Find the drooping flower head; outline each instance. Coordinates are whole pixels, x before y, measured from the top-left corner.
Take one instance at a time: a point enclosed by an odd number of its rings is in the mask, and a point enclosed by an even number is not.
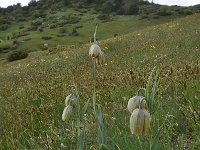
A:
[[[71,119],[70,118],[73,116],[74,110],[75,105],[76,107],[77,101],[77,97],[73,94],[71,94],[67,96],[65,100],[65,107],[63,111],[62,118],[63,121],[67,121]]]
[[[130,118],[130,129],[132,134],[139,135],[148,135],[150,131],[150,113],[146,110],[142,108],[142,103],[144,99],[142,99],[139,103],[139,108],[138,108],[134,110],[133,111]]]
[[[142,107],[145,108],[146,108],[146,101],[145,101],[143,96],[141,96],[137,95],[129,99],[127,107],[129,113],[132,114],[132,113],[135,109],[139,108],[139,105],[142,99],[143,99]]]

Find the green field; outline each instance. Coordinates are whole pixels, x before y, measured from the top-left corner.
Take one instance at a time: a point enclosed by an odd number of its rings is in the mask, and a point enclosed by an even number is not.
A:
[[[96,83],[97,103],[101,105],[103,112],[105,128],[105,142],[109,149],[115,150],[117,146],[122,150],[126,150],[149,149],[149,138],[141,136],[139,141],[137,136],[131,134],[129,127],[129,115],[126,108],[129,98],[133,97],[139,88],[145,87],[149,76],[154,67],[158,67],[158,79],[155,97],[155,108],[151,120],[151,134],[153,138],[153,144],[155,149],[163,150],[180,149],[199,149],[200,143],[200,65],[200,14],[195,14],[186,17],[162,24],[157,20],[144,22],[137,19],[137,17],[128,16],[124,17],[118,16],[112,21],[100,24],[97,32],[97,36],[100,40],[100,46],[105,53],[106,57],[106,65],[97,67],[97,78]],[[90,100],[89,107],[84,119],[86,130],[86,142],[85,149],[99,149],[97,134],[98,126],[93,115],[92,106],[92,62],[88,55],[89,45],[89,37],[93,36],[95,23],[91,19],[91,23],[83,21],[79,24],[84,26],[79,31],[81,36],[73,37],[56,38],[56,30],[50,32],[47,30],[40,34],[49,34],[55,37],[51,42],[54,47],[59,40],[59,46],[52,48],[52,54],[47,51],[43,51],[31,52],[28,58],[8,63],[3,61],[0,62],[0,112],[1,116],[0,123],[0,149],[67,149],[60,146],[62,143],[70,149],[76,149],[76,143],[77,137],[73,130],[70,132],[65,129],[70,128],[71,122],[66,124],[60,119],[64,108],[64,103],[66,96],[70,94],[70,85],[76,84],[79,93],[81,105]],[[32,41],[22,44],[23,48],[33,47],[42,43],[36,32],[30,34]],[[121,35],[113,38],[114,33]],[[77,45],[79,42],[87,44]],[[18,27],[14,27],[9,30],[13,30]]]

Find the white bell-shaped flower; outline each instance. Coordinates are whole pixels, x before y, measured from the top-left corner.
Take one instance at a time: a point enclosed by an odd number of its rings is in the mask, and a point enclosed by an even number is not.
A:
[[[73,110],[72,106],[68,105],[69,106],[65,107],[62,115],[62,119],[63,121],[67,121],[71,118],[73,114]]]
[[[93,58],[97,58],[100,54],[101,52],[101,48],[95,43],[91,45],[89,52],[89,56]]]
[[[147,110],[143,109],[142,108],[142,103],[144,99],[142,99],[140,103],[139,101],[139,108],[137,108],[134,110],[133,111],[130,118],[130,125],[131,133],[137,135],[148,135],[150,131],[150,114]]]
[[[142,99],[144,99],[144,97],[137,95],[129,99],[128,103],[127,108],[130,114],[134,111],[132,110],[136,110],[134,109],[139,108],[139,103],[140,103]],[[142,108],[146,108],[146,102],[147,101],[143,100],[142,107]]]

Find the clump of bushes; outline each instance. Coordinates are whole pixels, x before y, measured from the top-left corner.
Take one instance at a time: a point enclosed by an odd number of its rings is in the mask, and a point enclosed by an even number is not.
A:
[[[56,26],[55,24],[48,24],[49,29],[53,29],[57,27]]]
[[[14,44],[11,48],[10,46],[10,50],[13,50],[18,48],[18,44]]]
[[[81,18],[80,17],[72,16],[69,15],[68,18],[67,22],[68,21],[67,23],[70,24],[75,24],[79,22],[80,22]]]
[[[42,21],[40,20],[35,20],[31,22],[31,26],[37,26],[42,25]]]
[[[30,33],[26,32],[20,32],[16,33],[13,33],[13,37],[12,35],[11,39],[15,39],[21,37],[30,35]]]
[[[66,20],[62,19],[64,20],[59,21],[56,25],[60,27],[62,27],[68,23],[67,20]]]
[[[62,34],[59,34],[55,36],[59,37],[64,37],[66,35]]]
[[[110,19],[109,15],[103,14],[99,15],[96,17],[100,20],[109,20]]]
[[[62,34],[66,32],[66,29],[62,27],[61,28],[60,27],[58,31],[61,35]]]
[[[192,15],[193,14],[192,10],[188,9],[182,9],[177,12],[181,15]]]
[[[38,29],[36,29],[40,32],[43,32],[43,28],[42,27],[38,27]]]
[[[172,11],[166,6],[162,6],[157,14],[161,16],[167,16],[172,15]]]
[[[0,25],[0,31],[4,31],[8,29],[8,24],[2,24],[4,25]]]
[[[1,43],[0,46],[0,51],[7,50],[8,50],[12,47],[12,43]]]
[[[20,29],[24,29],[24,25],[22,25],[18,28]]]
[[[49,40],[53,38],[50,36],[43,36],[42,39],[45,40]]]
[[[26,58],[28,55],[28,53],[24,51],[14,51],[12,52],[8,55],[7,59],[9,62],[22,59]]]
[[[76,29],[75,27],[72,31],[73,32],[69,35],[76,36],[80,35],[79,34],[77,30]]]

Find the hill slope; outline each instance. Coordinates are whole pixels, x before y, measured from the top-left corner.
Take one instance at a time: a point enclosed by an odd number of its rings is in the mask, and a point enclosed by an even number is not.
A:
[[[148,1],[140,2],[137,0],[114,0],[108,1],[102,0],[98,1],[87,1],[83,0],[79,1],[73,0],[74,1],[62,0],[41,0],[37,2],[33,0],[29,4],[28,6],[23,7],[19,4],[11,6],[7,8],[0,8],[0,57],[5,58],[9,52],[16,50],[24,51],[28,52],[33,51],[43,50],[60,45],[70,45],[87,43],[89,39],[88,35],[91,35],[93,31],[93,26],[96,22],[101,24],[101,29],[99,30],[98,39],[105,39],[135,31],[150,26],[170,21],[177,18],[192,14],[199,11],[199,6],[190,7],[164,6],[146,2]]]
[[[107,144],[113,148],[115,144],[126,150],[139,149],[139,143],[136,136],[131,135],[129,128],[129,116],[126,111],[127,102],[129,98],[133,96],[139,87],[145,87],[146,81],[150,72],[155,65],[159,68],[159,76],[157,93],[155,98],[156,106],[154,117],[152,119],[152,134],[155,136],[157,129],[162,129],[157,140],[157,149],[182,149],[183,145],[193,149],[198,148],[199,134],[199,128],[200,82],[200,46],[199,13],[194,15],[177,20],[172,22],[146,28],[126,35],[113,38],[104,41],[100,41],[100,45],[106,55],[106,65],[102,67],[97,67],[97,101],[103,108]],[[0,147],[7,149],[17,148],[20,149],[44,149],[48,147],[55,149],[59,147],[61,143],[75,147],[71,133],[66,134],[65,129],[65,125],[61,120],[61,116],[64,106],[65,97],[69,94],[70,90],[69,85],[76,84],[79,90],[81,103],[91,99],[92,89],[91,61],[88,57],[88,48],[90,44],[78,46],[59,46],[53,49],[54,54],[49,54],[47,51],[32,53],[28,59],[18,61],[10,63],[1,64],[0,69],[0,112],[3,121],[0,125],[1,132]],[[97,129],[92,118],[92,110],[87,111],[87,149],[97,149],[96,137]],[[141,138],[143,148],[147,150],[149,146],[147,140]]]

